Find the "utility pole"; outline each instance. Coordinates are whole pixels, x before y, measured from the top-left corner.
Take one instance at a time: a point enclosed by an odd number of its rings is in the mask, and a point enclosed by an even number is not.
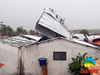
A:
[[[1,24],[2,33],[2,39],[3,37],[3,32],[4,34],[3,29],[3,24],[1,23],[4,23],[4,21],[1,21],[0,24],[1,22],[0,26]]]
[[[4,24],[4,21],[0,22],[1,23],[0,25],[2,25],[3,22]]]

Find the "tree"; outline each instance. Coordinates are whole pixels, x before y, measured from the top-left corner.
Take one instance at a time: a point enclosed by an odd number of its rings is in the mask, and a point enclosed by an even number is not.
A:
[[[6,26],[6,35],[11,36],[12,36],[14,31],[13,30],[10,26]]]
[[[83,29],[79,32],[82,34],[84,34],[89,35],[89,34],[88,30],[84,29]]]
[[[1,28],[2,34],[1,32],[3,38],[4,35],[6,35],[6,25],[2,25]]]
[[[15,32],[14,30],[12,36],[16,36],[17,34],[16,30]]]
[[[6,35],[11,36],[12,36],[14,31],[13,30],[10,26],[2,25],[0,29],[0,35],[2,35],[2,37]]]
[[[20,27],[19,26],[16,30],[16,34],[18,35],[23,34],[28,34],[27,30],[24,29]]]
[[[28,34],[27,30],[23,29],[22,34]]]
[[[32,35],[39,35],[39,33],[33,30],[29,30],[29,34]]]
[[[16,30],[17,35],[21,35],[19,34],[22,33],[22,30],[19,26]]]
[[[33,30],[29,30],[29,34],[31,35],[35,35],[35,31]]]
[[[83,60],[84,62],[86,58],[92,58],[90,57],[86,57],[87,53],[84,53],[82,56],[80,53],[74,58],[72,58],[72,62],[70,63],[69,63],[68,67],[69,65],[68,71],[69,69],[69,72],[75,75],[91,75],[87,73],[88,74],[84,74],[80,73],[80,70],[81,68],[88,69],[84,67],[84,65]]]

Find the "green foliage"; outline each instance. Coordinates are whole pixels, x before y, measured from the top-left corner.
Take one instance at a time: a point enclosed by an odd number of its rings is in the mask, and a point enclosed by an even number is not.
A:
[[[16,30],[15,30],[9,26],[5,25],[2,25],[0,28],[0,36],[5,36],[5,35],[10,37],[13,36],[17,36],[21,34],[28,34],[29,33],[31,35],[39,35],[39,33],[33,30],[29,30],[29,32],[26,30],[22,28],[22,26],[16,28]]]
[[[22,27],[18,27],[16,30],[16,34],[18,35],[23,34],[28,34],[27,30],[23,29]]]
[[[32,35],[39,35],[39,33],[33,30],[29,30],[29,34]]]
[[[73,62],[69,63],[68,67],[69,65],[68,71],[69,69],[69,72],[75,75],[91,75],[89,74],[84,74],[80,73],[80,70],[81,68],[88,69],[84,67],[84,63],[82,62],[84,62],[86,58],[90,58],[91,57],[86,57],[87,53],[84,53],[82,56],[80,53],[74,58],[72,58],[72,61]]]
[[[10,26],[6,26],[6,35],[11,36],[13,35],[13,30]]]
[[[84,34],[89,35],[89,34],[88,30],[84,29],[83,29],[79,32],[82,34]]]
[[[0,29],[0,33],[3,37],[5,35],[12,36],[13,34],[13,30],[10,26],[2,25]]]

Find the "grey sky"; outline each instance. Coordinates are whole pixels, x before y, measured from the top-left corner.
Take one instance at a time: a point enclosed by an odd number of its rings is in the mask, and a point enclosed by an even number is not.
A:
[[[94,29],[99,28],[100,30],[100,0],[0,0],[0,21],[4,21],[6,25],[10,25],[11,27],[15,28],[19,26],[24,26],[25,29],[34,29],[35,25],[37,21],[40,17],[42,13],[44,8],[48,6],[50,6],[54,9],[55,9],[58,14],[63,18],[65,18],[66,21],[65,22],[69,29],[74,28],[72,29],[86,28],[90,29],[90,28]]]

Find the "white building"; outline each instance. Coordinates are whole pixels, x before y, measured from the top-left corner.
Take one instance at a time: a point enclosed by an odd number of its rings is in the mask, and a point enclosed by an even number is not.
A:
[[[29,44],[26,45],[21,47],[13,47],[10,45],[8,45],[5,43],[6,44],[0,43],[0,63],[6,64],[4,66],[0,68],[0,75],[41,75],[41,67],[40,67],[38,59],[41,58],[47,58],[47,63],[48,75],[70,75],[72,74],[68,73],[68,64],[72,61],[71,58],[73,57],[77,57],[75,56],[79,54],[77,53],[79,53],[83,54],[87,52],[88,54],[88,56],[92,56],[92,58],[100,58],[100,49],[97,47],[96,46],[87,44],[87,45],[83,43],[80,44],[80,43],[67,40],[64,38],[55,38],[57,39],[53,39],[37,43]],[[57,54],[61,55],[62,57],[57,56]]]

